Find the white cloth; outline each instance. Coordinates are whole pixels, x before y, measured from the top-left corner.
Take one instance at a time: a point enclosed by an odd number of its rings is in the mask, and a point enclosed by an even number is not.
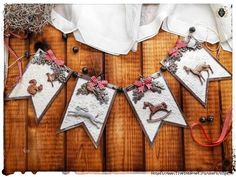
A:
[[[210,6],[208,5],[195,5],[147,4],[143,5],[139,4],[135,5],[130,4],[128,5],[121,4],[115,5],[82,5],[73,4],[69,5],[57,5],[52,11],[51,16],[53,25],[64,33],[69,33],[73,32],[76,40],[108,53],[117,55],[122,54],[126,54],[131,50],[135,51],[137,48],[137,43],[152,37],[158,33],[163,22],[162,28],[167,31],[184,36],[187,35],[189,27],[194,26],[196,27],[195,37],[200,40],[206,40],[211,43],[219,42],[219,36],[225,33],[227,37],[220,38],[225,41],[220,42],[224,48],[230,49],[232,46],[228,32],[230,31],[225,29],[231,24],[229,22],[223,24],[228,25],[218,30],[217,28],[224,20],[232,18],[229,14],[227,17],[215,19],[218,14],[213,12],[221,5]],[[219,31],[222,34],[218,34]]]
[[[197,39],[202,41],[206,41],[213,44],[220,41],[221,45],[224,50],[232,51],[232,24],[231,7],[230,5],[216,4],[210,4],[212,5],[204,4],[180,4],[175,6],[174,10],[170,13],[167,19],[163,22],[162,29],[168,32],[174,33],[183,36],[187,36],[189,27],[194,26],[196,30],[193,35]],[[226,14],[222,17],[219,16],[218,12],[221,7],[226,9]]]
[[[162,27],[163,30],[177,34],[182,36],[186,36],[188,35],[188,31],[190,27],[194,26],[196,30],[193,35],[198,39],[202,41],[208,40],[208,42],[212,43],[216,43],[218,40],[217,34],[212,31],[208,30],[211,29],[215,31],[216,31],[216,24],[214,18],[214,16],[209,5],[205,4],[204,5],[198,4],[199,5],[193,4],[179,4],[181,5],[176,5],[174,9],[165,21]]]
[[[7,78],[8,74],[8,65],[9,55],[8,50],[4,45],[4,85],[6,85]]]

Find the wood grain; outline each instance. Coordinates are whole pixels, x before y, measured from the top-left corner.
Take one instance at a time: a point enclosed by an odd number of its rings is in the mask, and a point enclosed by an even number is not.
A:
[[[162,170],[160,171],[167,170],[183,170],[183,161],[182,132],[182,128],[177,127],[172,125],[163,124],[160,129],[152,147],[145,137],[145,163],[147,171]],[[168,34],[162,31],[157,36],[147,41],[143,42],[143,72],[145,77],[158,71],[160,71],[161,66],[160,61],[165,58],[168,51],[174,46],[176,41],[178,37],[172,34]],[[177,100],[180,106],[180,93],[180,85],[169,73],[165,72],[164,76],[173,94]]]
[[[232,80],[227,80],[223,81],[220,81],[220,92],[221,98],[220,96],[221,104],[221,125],[223,125],[223,122],[225,118],[226,114],[231,106],[232,106]],[[232,145],[232,131],[229,135],[228,139],[223,143],[223,163],[222,161],[223,170],[228,171],[232,171],[232,165],[233,161],[232,154],[233,156]],[[219,55],[219,59],[222,64],[232,73],[232,53],[224,51],[221,51]]]
[[[104,147],[102,138],[100,144],[97,149],[94,146],[88,135],[86,133],[83,127],[76,127],[76,128],[69,130],[65,133],[67,142],[66,147],[66,170],[83,171],[102,171],[104,167],[103,166],[103,149]],[[102,71],[102,62],[103,56],[102,52],[100,52],[85,45],[83,45],[75,40],[72,34],[67,38],[67,64],[73,71],[81,72],[83,67],[87,67],[90,71],[93,67],[96,71],[98,73]],[[71,78],[67,85],[67,103],[71,96],[76,83],[75,82],[76,78]],[[73,53],[73,47],[77,47],[79,49],[78,53]]]
[[[41,171],[46,171],[51,170],[56,171],[60,171],[64,170],[64,138],[63,134],[58,134],[57,130],[59,126],[59,122],[65,106],[65,87],[59,94],[58,94],[48,110],[38,125],[36,123],[35,119],[35,115],[32,104],[31,102],[28,106],[28,141],[28,163],[27,161],[28,166],[27,170],[34,172]],[[50,50],[51,48],[57,57],[62,60],[65,60],[65,43],[61,36],[61,32],[50,26],[47,26],[44,30],[43,34],[32,37],[30,44],[30,50],[32,54],[34,51],[34,47],[36,42],[40,41],[44,41],[48,43]]]
[[[203,125],[207,132],[210,136],[212,140],[216,140],[219,136],[221,131],[220,124],[220,106],[219,85],[219,81],[210,81],[208,88],[208,103],[205,109],[185,88],[183,91],[183,109],[186,115],[189,124],[192,124],[194,122],[198,122],[200,117],[203,116],[208,117],[206,116],[213,115],[215,120],[211,123],[207,123]],[[184,130],[184,137],[185,159],[185,170],[193,171],[221,171],[223,167],[219,166],[222,160],[222,153],[221,155],[222,148],[221,146],[213,147],[202,147],[198,145],[192,140],[189,129]],[[201,132],[197,128],[194,132],[194,136],[200,141],[205,143],[204,139]],[[216,45],[212,45],[211,48],[216,50]],[[213,52],[212,55],[214,56],[217,54]]]
[[[4,105],[4,165],[3,174],[10,174],[16,171],[25,172],[27,167],[26,161],[27,155],[27,110],[28,100],[15,100],[13,101],[6,101]],[[6,84],[5,94],[9,94],[13,87],[16,83],[16,77],[20,74],[16,63],[13,68],[9,68],[8,72],[8,76]],[[22,56],[27,49],[28,51],[28,44],[27,40],[22,40],[14,38],[10,38],[10,45],[14,50],[18,56]],[[10,53],[9,58],[9,65],[15,62],[15,58]],[[22,60],[22,65],[24,69],[26,65],[26,60]]]
[[[128,103],[123,93],[118,93],[117,95],[109,117],[107,122],[106,131],[106,171],[144,171],[144,149],[143,134],[141,128]],[[105,72],[106,78],[109,82],[118,86],[125,87],[132,84],[139,76],[141,73],[141,51],[139,45],[138,51],[134,53],[132,52],[125,56],[114,56],[106,54],[105,59]]]
[[[28,171],[118,171],[178,171],[182,170],[193,171],[232,170],[232,133],[222,145],[214,148],[204,148],[197,145],[192,139],[188,128],[184,129],[171,125],[163,124],[155,140],[155,144],[151,147],[129,105],[123,93],[118,93],[116,97],[105,129],[98,149],[95,148],[92,142],[82,127],[78,127],[70,130],[64,133],[57,133],[61,117],[66,105],[71,97],[72,91],[75,85],[75,78],[71,78],[64,89],[58,95],[37,127],[31,101],[24,100],[10,101],[5,101],[4,110],[4,174],[9,174],[19,171],[23,172]],[[75,40],[72,34],[69,35],[67,40],[62,40],[62,33],[50,26],[45,28],[42,34],[33,37],[28,41],[11,38],[10,44],[17,54],[21,55],[30,48],[31,54],[34,50],[34,45],[37,41],[46,40],[58,58],[64,59],[69,67],[76,71],[80,71],[84,67],[88,67],[91,74],[94,74],[91,68],[95,68],[96,73],[104,72],[106,80],[115,85],[125,87],[131,84],[137,79],[140,74],[147,76],[159,70],[160,66],[160,61],[165,57],[168,50],[173,47],[178,36],[162,31],[157,36],[139,44],[137,53],[130,52],[128,55],[115,56],[106,54],[80,43]],[[174,95],[177,100],[178,104],[182,106],[186,119],[189,124],[198,121],[200,116],[214,115],[214,122],[203,125],[210,137],[214,140],[219,136],[225,116],[232,102],[232,80],[210,82],[208,96],[208,105],[206,109],[202,107],[198,101],[167,72],[164,72],[164,76]],[[228,70],[232,71],[232,53],[221,51],[219,55],[219,60]],[[14,81],[15,77],[18,73],[17,65],[9,70],[9,74],[5,93],[9,92],[9,87]],[[197,139],[202,141],[200,132],[197,129],[194,133]],[[73,47],[78,47],[79,51],[73,54]],[[13,56],[10,55],[10,65],[14,60]],[[27,64],[28,60],[23,60],[23,66]],[[216,49],[215,44],[211,48]],[[214,51],[212,55],[217,55]]]

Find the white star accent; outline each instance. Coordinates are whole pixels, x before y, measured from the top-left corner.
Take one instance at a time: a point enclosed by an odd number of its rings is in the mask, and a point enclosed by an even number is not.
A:
[[[47,77],[46,73],[51,73],[53,72],[49,65],[46,64],[42,65],[34,64],[30,62],[29,63],[22,77],[22,78],[13,89],[9,95],[8,94],[8,99],[12,100],[17,99],[24,99],[31,98],[36,116],[36,122],[39,123],[42,118],[42,117],[48,108],[52,101],[61,89],[63,85],[63,84],[58,82],[58,81],[53,82],[54,86],[53,88],[51,84],[51,83],[47,81]],[[31,80],[34,79],[37,81],[37,85],[41,84],[43,85],[43,89],[41,92],[37,92],[34,96],[32,96],[28,93],[27,89],[29,85],[29,81]],[[65,76],[68,78],[69,77],[69,73],[65,72]],[[39,51],[35,54],[35,55],[39,55]]]
[[[135,104],[132,98],[133,89],[129,91],[126,92],[126,95],[131,104],[132,109],[133,108],[142,127],[144,132],[152,145],[154,141],[159,129],[163,122],[165,122],[184,127],[188,126],[187,125],[184,118],[182,113],[177,104],[163,77],[161,74],[159,77],[155,78],[155,81],[159,81],[164,86],[164,90],[162,90],[160,94],[156,92],[153,92],[149,90],[144,93],[144,97],[143,97]],[[150,112],[149,108],[143,109],[144,103],[145,102],[149,102],[155,105],[159,104],[164,101],[167,105],[167,110],[171,110],[171,112],[166,118],[161,121],[156,122],[154,123],[150,123],[147,121],[149,118]],[[158,112],[151,118],[154,119],[165,115],[166,113],[162,112]],[[156,73],[151,76],[155,77],[158,73]]]

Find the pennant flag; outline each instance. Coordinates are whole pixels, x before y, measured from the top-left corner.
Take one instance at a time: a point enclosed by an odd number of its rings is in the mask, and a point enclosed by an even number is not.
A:
[[[91,139],[95,146],[97,148],[108,117],[116,94],[116,87],[108,83],[107,81],[103,80],[99,77],[98,78],[94,76],[90,78],[83,75],[80,75],[78,79],[70,100],[62,119],[59,131],[62,132],[82,125]]]
[[[6,100],[22,99],[26,99],[30,98],[32,100],[33,106],[36,116],[36,123],[39,123],[43,116],[46,111],[49,107],[68,79],[71,73],[63,63],[63,61],[57,59],[56,60],[55,56],[50,49],[49,52],[54,58],[49,60],[48,52],[44,52],[43,50],[39,49],[28,64],[26,69],[22,77],[7,97]],[[60,65],[56,64],[59,62],[60,61]]]
[[[140,78],[140,80],[134,82],[134,84],[124,89],[125,94],[143,130],[145,134],[148,138],[151,144],[153,144],[158,131],[161,126],[163,122],[169,123],[177,125],[184,127],[187,126],[184,117],[173,96],[165,80],[159,71],[158,73],[155,73],[149,77],[145,78]]]
[[[167,58],[160,62],[188,91],[206,108],[207,103],[208,83],[211,81],[216,80],[231,79],[231,73],[226,70],[216,58],[195,39],[191,38],[185,45],[178,45],[185,42],[178,40],[174,49],[171,49],[169,53]]]

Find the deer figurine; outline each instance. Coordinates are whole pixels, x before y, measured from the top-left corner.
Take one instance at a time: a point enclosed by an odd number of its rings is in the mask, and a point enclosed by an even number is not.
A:
[[[203,81],[205,81],[205,80],[201,73],[202,71],[206,71],[208,75],[209,78],[209,69],[213,75],[213,71],[210,65],[208,63],[207,65],[205,61],[203,64],[200,64],[198,65],[194,68],[193,69],[186,66],[183,67],[183,68],[187,73],[188,75],[189,73],[190,72],[198,77],[201,83],[201,85],[203,85]]]
[[[165,102],[159,103],[161,104],[153,105],[152,103],[148,102],[144,102],[143,110],[144,109],[146,109],[146,107],[149,107],[150,111],[150,115],[148,120],[147,118],[147,122],[152,123],[160,121],[168,117],[172,111],[171,110],[167,110],[167,104]],[[166,115],[160,117],[155,119],[152,119],[152,116],[158,112],[160,111],[162,111],[166,112]]]
[[[68,116],[80,117],[87,118],[92,124],[96,126],[97,129],[99,129],[99,126],[96,124],[103,124],[103,122],[101,122],[95,118],[99,117],[98,116],[98,115],[95,116],[90,113],[89,113],[87,108],[83,108],[79,106],[78,105],[75,109],[77,110],[75,111],[68,111],[68,115],[67,113]]]

